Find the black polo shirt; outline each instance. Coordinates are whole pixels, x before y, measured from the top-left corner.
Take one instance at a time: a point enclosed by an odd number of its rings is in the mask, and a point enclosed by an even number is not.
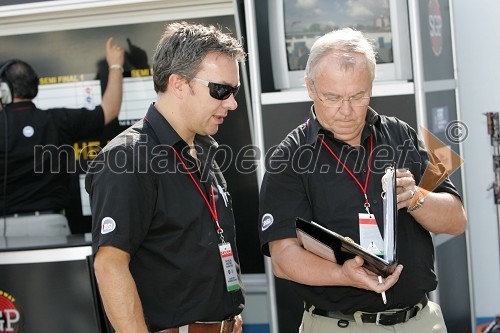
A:
[[[379,115],[369,109],[366,120],[366,125],[362,133],[362,148],[356,148],[334,138],[332,133],[323,129],[312,112],[309,120],[292,131],[275,150],[266,164],[266,173],[261,186],[259,232],[263,254],[269,255],[268,242],[275,240],[296,237],[295,218],[299,216],[316,222],[359,243],[359,230],[358,213],[365,213],[363,192],[352,178],[318,140],[318,136],[322,137],[363,185],[366,179],[371,136],[373,141],[373,155],[367,193],[371,211],[375,217],[383,236],[382,193],[381,181],[385,168],[390,165],[400,168],[409,168],[418,184],[430,160],[422,142],[418,140],[416,132],[407,124],[396,118]],[[325,287],[309,286],[292,282],[295,289],[303,299],[321,309],[351,313],[358,311],[378,312],[385,309],[400,308],[416,304],[425,293],[435,289],[437,282],[433,267],[434,253],[431,235],[404,209],[398,210],[397,232],[397,244],[398,260],[404,267],[398,283],[386,292],[388,303],[384,305],[379,293],[346,286]],[[447,179],[433,191],[458,194],[451,181]]]
[[[39,110],[31,101],[9,104],[0,114],[0,184],[4,184],[5,169],[7,166],[6,199],[0,192],[0,210],[5,206],[7,215],[19,212],[62,209],[66,207],[69,199],[68,193],[69,179],[68,172],[75,171],[73,143],[85,138],[98,135],[104,128],[104,113],[101,107],[97,106],[94,110],[60,108],[44,110]]]
[[[138,289],[147,323],[152,332],[199,321],[219,321],[241,313],[244,306],[243,290],[232,292],[227,291],[218,245],[221,241],[206,203],[176,155],[174,149],[181,155],[196,182],[209,198],[210,185],[214,191],[219,222],[225,241],[231,244],[238,271],[240,275],[235,239],[235,225],[230,194],[222,173],[213,158],[218,144],[209,136],[195,136],[195,143],[201,163],[201,172],[196,172],[195,162],[189,154],[188,147],[162,115],[151,105],[144,120],[138,122],[111,141],[94,161],[86,178],[86,188],[90,195],[93,220],[92,232],[94,253],[102,245],[118,247],[131,255],[130,269]]]

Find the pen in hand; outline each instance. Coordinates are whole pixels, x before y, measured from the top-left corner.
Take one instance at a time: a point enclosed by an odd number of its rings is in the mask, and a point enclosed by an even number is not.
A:
[[[386,296],[385,291],[381,293],[383,302],[385,304],[387,304],[387,300]],[[380,276],[378,276],[378,280],[379,284],[382,284],[383,282],[382,277]]]

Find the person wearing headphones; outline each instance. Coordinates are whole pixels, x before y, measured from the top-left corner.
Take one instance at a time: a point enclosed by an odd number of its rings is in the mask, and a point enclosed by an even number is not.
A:
[[[100,134],[105,126],[115,119],[119,114],[122,102],[123,68],[126,52],[110,38],[106,42],[106,59],[109,69],[107,85],[100,105],[91,110],[85,109],[54,108],[46,110],[38,109],[32,101],[37,96],[39,80],[33,68],[24,61],[16,59],[4,62],[0,69],[0,134],[0,184],[0,235],[9,237],[52,236],[65,236],[71,233],[64,212],[68,202],[68,188],[69,182],[68,165],[73,143]]]

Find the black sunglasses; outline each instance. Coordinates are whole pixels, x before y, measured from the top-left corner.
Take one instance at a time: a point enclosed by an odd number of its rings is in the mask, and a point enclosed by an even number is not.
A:
[[[235,96],[236,96],[239,90],[240,86],[234,87],[224,84],[211,82],[206,80],[197,78],[196,77],[192,79],[192,80],[196,81],[208,87],[209,87],[209,92],[210,96],[218,100],[224,100],[230,97],[231,93]]]

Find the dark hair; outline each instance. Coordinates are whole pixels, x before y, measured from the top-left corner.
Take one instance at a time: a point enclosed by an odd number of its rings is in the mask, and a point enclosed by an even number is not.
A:
[[[14,96],[14,98],[29,99],[34,99],[38,92],[39,79],[36,73],[30,65],[23,61],[18,59],[14,59],[10,65],[5,69],[2,75],[2,79],[8,81],[12,87]]]
[[[239,41],[211,25],[207,26],[196,24],[189,24],[185,22],[168,24],[160,40],[157,45],[153,58],[153,74],[154,88],[156,92],[165,92],[167,87],[170,75],[177,74],[190,80],[198,73],[202,61],[209,52],[216,52],[224,54],[238,61],[244,61],[246,56],[242,46]]]

